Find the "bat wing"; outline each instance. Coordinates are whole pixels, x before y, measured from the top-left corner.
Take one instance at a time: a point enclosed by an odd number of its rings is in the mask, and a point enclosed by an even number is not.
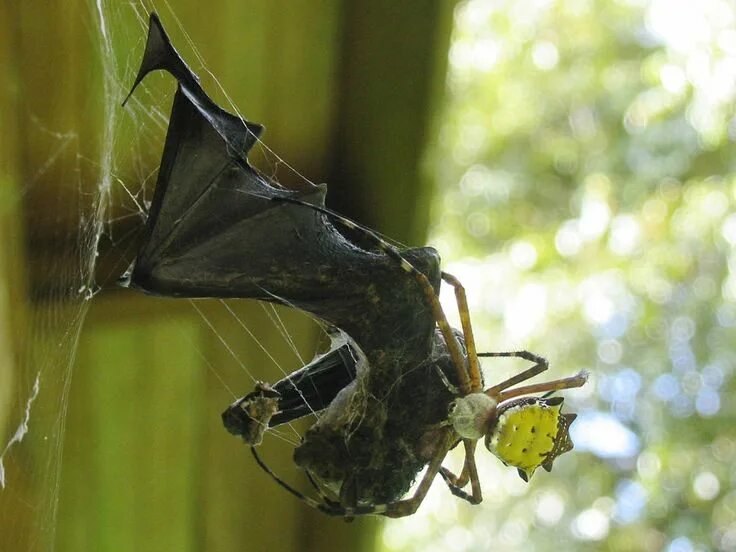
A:
[[[235,401],[222,414],[223,425],[233,434],[242,436],[249,444],[253,444],[253,436],[261,437],[266,427],[276,427],[282,424],[291,422],[307,415],[319,413],[328,407],[339,393],[355,380],[358,356],[349,343],[344,343],[323,354],[318,356],[305,366],[271,385],[258,382],[254,391]]]
[[[392,259],[380,252],[366,251],[337,231],[325,214],[299,204],[279,202],[277,198],[294,198],[323,208],[326,186],[307,184],[301,190],[288,190],[259,173],[247,162],[247,154],[264,128],[224,111],[207,96],[197,78],[174,49],[155,13],[152,17],[143,61],[133,90],[151,70],[168,70],[178,81],[160,169],[142,245],[128,276],[130,286],[155,294],[186,297],[241,297],[273,301],[300,308],[345,331],[371,360],[383,351],[400,349],[407,363],[425,358],[431,345],[434,319],[417,284],[402,271]],[[439,286],[439,258],[432,248],[406,250],[405,256]]]

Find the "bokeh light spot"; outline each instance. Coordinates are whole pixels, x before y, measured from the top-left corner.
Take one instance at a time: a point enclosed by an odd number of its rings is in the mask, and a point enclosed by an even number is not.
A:
[[[715,498],[720,491],[720,483],[717,477],[711,472],[701,472],[697,474],[693,481],[693,491],[701,500],[711,500]]]
[[[580,414],[570,430],[571,435],[577,451],[588,451],[602,458],[627,458],[635,456],[639,450],[639,439],[633,432],[617,420],[614,416],[601,412],[589,412]]]
[[[594,508],[590,508],[581,512],[574,520],[572,526],[573,535],[580,540],[593,541],[598,541],[604,539],[608,534],[610,526],[609,517],[599,510]]]

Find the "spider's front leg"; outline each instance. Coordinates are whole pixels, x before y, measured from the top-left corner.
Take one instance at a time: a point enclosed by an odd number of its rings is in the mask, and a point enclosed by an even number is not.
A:
[[[481,357],[510,357],[521,358],[534,363],[532,367],[500,383],[485,390],[484,393],[499,403],[516,397],[544,392],[550,392],[583,386],[588,378],[588,372],[582,371],[574,376],[537,384],[528,385],[514,389],[508,390],[512,386],[532,378],[548,369],[549,365],[548,361],[544,358],[528,351],[516,351],[512,352],[490,352],[477,354]]]
[[[545,371],[549,368],[549,364],[546,359],[533,353],[525,351],[499,352],[487,352],[478,354],[479,357],[505,357],[520,358],[534,363],[533,366],[514,376],[487,389],[485,393],[492,397],[498,396],[502,391],[519,383],[528,380]]]
[[[470,387],[469,392],[477,392],[482,390],[482,381],[472,326],[467,299],[464,287],[456,277],[443,271],[441,274],[442,279],[454,288],[457,305],[467,352],[468,370],[470,382]]]

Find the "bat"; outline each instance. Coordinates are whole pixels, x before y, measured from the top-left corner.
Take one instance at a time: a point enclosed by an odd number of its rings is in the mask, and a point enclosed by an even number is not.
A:
[[[326,185],[304,184],[298,189],[287,189],[250,166],[247,156],[260,137],[264,127],[229,113],[215,104],[173,46],[156,15],[152,14],[142,65],[124,105],[147,74],[158,69],[168,72],[178,81],[159,172],[140,249],[125,278],[126,285],[150,294],[178,297],[250,298],[284,305],[310,313],[325,324],[339,345],[273,386],[259,381],[254,390],[228,407],[222,415],[225,428],[249,444],[259,465],[287,490],[325,513],[350,517],[363,514],[408,515],[417,509],[436,474],[443,477],[454,494],[475,504],[482,499],[474,458],[475,442],[485,435],[485,446],[527,480],[539,465],[549,470],[555,457],[573,448],[567,431],[575,415],[559,413],[563,399],[525,396],[584,385],[586,374],[514,389],[509,388],[548,369],[546,360],[526,351],[476,354],[464,291],[457,279],[441,271],[438,252],[430,247],[397,249],[369,230],[325,208]],[[323,501],[307,498],[277,477],[260,459],[255,450],[267,429],[318,410],[322,413],[294,452],[294,460],[314,484]],[[484,391],[478,356],[514,356],[532,361],[533,367]],[[455,288],[463,332],[451,329],[437,298],[442,280]],[[461,441],[465,448],[465,467],[457,477],[440,465],[447,452]],[[413,498],[401,500],[425,465],[428,469]],[[470,481],[472,496],[461,489]]]
[[[142,64],[126,103],[145,76],[153,70],[166,70],[178,81],[156,186],[140,250],[125,279],[127,285],[150,294],[178,297],[250,298],[287,305],[308,312],[348,336],[350,341],[301,373],[305,382],[317,383],[313,375],[321,369],[323,401],[312,395],[279,406],[280,415],[267,420],[272,426],[324,408],[344,389],[342,401],[309,430],[295,453],[297,464],[336,486],[350,480],[361,502],[390,502],[405,493],[426,461],[419,448],[424,428],[441,422],[452,397],[436,372],[441,369],[451,382],[454,376],[443,340],[435,330],[435,320],[421,290],[384,252],[366,249],[336,229],[327,215],[297,203],[277,202],[273,198],[290,198],[324,208],[326,187],[305,183],[302,190],[289,190],[255,170],[247,161],[247,152],[255,145],[264,127],[227,113],[211,100],[169,40],[157,16],[153,14]],[[400,253],[439,289],[440,275],[439,255],[432,247],[405,249]],[[242,436],[253,430],[248,419],[236,422],[238,409],[230,407],[224,416],[227,429]],[[283,391],[294,378],[275,386]],[[361,385],[354,384],[356,371]]]

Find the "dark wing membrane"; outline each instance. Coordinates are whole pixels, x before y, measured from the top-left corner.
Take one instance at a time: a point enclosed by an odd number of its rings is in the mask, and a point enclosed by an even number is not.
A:
[[[199,84],[199,79],[187,65],[174,47],[164,29],[156,13],[150,13],[149,30],[144,54],[139,71],[130,92],[122,104],[125,105],[137,87],[150,72],[157,70],[165,70],[174,76],[192,103],[231,147],[233,155],[245,160],[245,155],[255,143],[263,130],[261,125],[247,121],[224,110],[212,101]]]
[[[279,410],[270,420],[269,426],[274,427],[323,410],[330,404],[338,393],[355,379],[356,375],[357,354],[348,343],[318,357],[307,365],[282,379],[271,387],[280,395],[278,404]]]
[[[423,360],[429,351],[434,321],[420,288],[386,254],[365,251],[345,238],[328,220],[328,216],[303,205],[274,201],[288,196],[323,208],[326,187],[310,185],[299,191],[288,190],[265,178],[248,164],[246,156],[263,128],[226,112],[212,102],[171,44],[154,13],[151,22],[144,58],[135,86],[152,70],[164,69],[172,74],[178,81],[159,175],[142,246],[129,275],[129,285],[153,294],[188,297],[243,297],[278,302],[305,310],[344,330],[373,361],[379,350],[388,350],[409,364]],[[404,255],[438,287],[439,283],[439,260],[433,248],[407,250]]]
[[[258,382],[254,391],[232,403],[222,414],[224,426],[233,434],[242,436],[248,443],[252,436],[262,436],[265,426],[274,427],[294,421],[310,414],[317,414],[329,406],[340,391],[355,380],[358,360],[358,355],[349,343],[345,343],[316,358],[300,369],[286,376],[273,385]]]

